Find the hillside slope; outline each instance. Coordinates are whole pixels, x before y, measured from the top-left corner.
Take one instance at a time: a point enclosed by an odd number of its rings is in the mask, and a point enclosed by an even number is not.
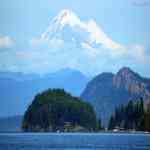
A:
[[[107,73],[103,73],[97,76],[87,84],[87,86],[84,91],[81,95],[81,98],[91,103],[94,107],[96,111],[98,117],[101,117],[103,121],[107,124],[110,115],[114,110],[114,108],[118,105],[122,104],[126,104],[129,100],[136,100],[142,98],[145,102],[150,100],[150,79],[149,79],[142,77],[138,74],[132,71],[130,68],[125,67],[121,69],[120,69],[117,74]]]

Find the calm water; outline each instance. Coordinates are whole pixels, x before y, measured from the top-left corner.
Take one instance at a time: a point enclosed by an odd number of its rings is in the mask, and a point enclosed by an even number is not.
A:
[[[70,134],[49,134],[45,133],[41,134],[32,134],[34,133],[26,134],[16,134],[12,133],[8,134],[4,133],[6,134],[0,134],[0,150],[150,150],[150,135],[142,134],[110,134],[106,133],[96,134]]]

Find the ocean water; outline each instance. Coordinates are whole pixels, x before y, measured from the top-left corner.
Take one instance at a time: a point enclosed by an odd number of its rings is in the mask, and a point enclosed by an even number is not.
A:
[[[95,134],[89,133],[61,133],[57,134],[53,133],[1,133],[0,136],[0,150],[150,150],[150,134],[120,134],[114,133],[116,134],[102,133]]]

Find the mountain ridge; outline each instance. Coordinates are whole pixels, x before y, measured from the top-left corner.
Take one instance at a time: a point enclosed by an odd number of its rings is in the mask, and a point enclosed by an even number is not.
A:
[[[95,109],[96,112],[98,117],[102,118],[103,122],[106,124],[108,123],[109,115],[114,111],[115,107],[122,104],[126,104],[129,100],[136,100],[142,98],[146,103],[146,101],[150,101],[150,79],[146,78],[144,78],[130,69],[131,68],[124,67],[123,68],[119,70],[116,74],[108,73],[103,73],[96,76],[93,80],[89,81],[85,89],[81,95],[81,98],[91,103]]]
[[[20,74],[16,73],[6,73],[9,74],[9,78],[4,76],[2,77],[4,78],[0,78],[0,93],[1,103],[0,110],[1,108],[0,116],[6,116],[19,115],[23,114],[24,111],[26,107],[30,104],[30,100],[33,98],[36,93],[40,92],[49,88],[62,88],[69,92],[73,95],[75,96],[79,96],[82,91],[85,87],[89,79],[83,74],[79,71],[77,71],[73,69],[65,69],[54,73],[50,73],[43,76],[38,75],[34,77],[34,75],[32,78],[28,78],[28,74],[24,74],[24,78],[22,80],[22,74],[20,77]],[[74,85],[77,84],[76,86]]]

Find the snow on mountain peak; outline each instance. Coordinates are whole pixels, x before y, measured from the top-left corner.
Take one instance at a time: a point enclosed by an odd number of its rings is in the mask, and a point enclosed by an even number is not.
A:
[[[64,10],[60,11],[60,13],[53,19],[51,23],[53,24],[57,22],[58,25],[63,27],[64,26],[67,24],[68,24],[73,27],[74,25],[78,25],[82,23],[81,22],[79,18],[79,17],[76,16],[72,11],[73,10],[66,9],[62,9]]]
[[[82,26],[82,22],[81,21],[71,10],[67,9],[63,9],[56,17],[54,17],[50,23],[49,27],[48,28],[41,36],[42,40],[43,39],[49,40],[51,37],[51,35],[55,35],[53,34],[58,33],[62,31],[62,30],[65,26],[66,25],[71,25],[69,26],[73,27],[77,25]]]
[[[57,19],[60,20],[61,25],[65,26],[63,25],[67,24],[71,24],[69,25],[73,26],[77,24],[80,24],[81,21],[80,20],[72,11],[68,9],[65,9],[63,10],[58,14]]]
[[[121,49],[122,47],[121,45],[116,42],[115,42],[109,37],[107,35],[101,28],[102,27],[98,26],[96,22],[92,19],[88,21],[85,22],[80,20],[80,18],[73,13],[72,10],[68,9],[64,9],[55,17],[54,18],[50,23],[50,24],[46,31],[42,34],[40,38],[34,40],[33,42],[36,43],[46,41],[52,43],[51,41],[55,41],[57,42],[53,44],[57,45],[56,43],[58,43],[57,41],[63,41],[66,36],[68,36],[70,39],[70,35],[72,39],[77,39],[77,41],[81,41],[80,42],[81,47],[82,45],[81,43],[85,43],[85,42],[90,46],[94,48],[95,46],[98,47],[103,46],[104,48],[113,49],[111,50],[117,49]],[[70,28],[68,31],[64,28],[67,26]],[[66,30],[67,31],[67,35],[66,32]]]

